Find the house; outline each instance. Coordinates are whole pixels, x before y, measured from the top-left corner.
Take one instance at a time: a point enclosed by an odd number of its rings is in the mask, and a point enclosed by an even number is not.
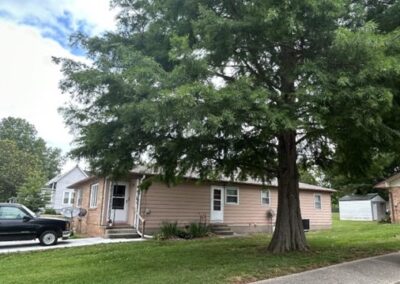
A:
[[[154,182],[146,191],[137,189],[143,178],[155,175],[147,171],[133,170],[126,180],[114,181],[101,177],[91,176],[69,186],[77,190],[76,206],[87,210],[87,214],[76,221],[75,226],[80,233],[92,236],[105,236],[109,227],[135,227],[140,235],[145,230],[145,234],[151,234],[159,230],[162,221],[177,222],[180,227],[193,222],[222,223],[229,226],[235,233],[247,232],[272,231],[275,221],[278,198],[277,186],[274,182],[264,190],[261,182],[255,180],[239,181],[232,182],[228,179],[221,179],[217,181],[202,182],[194,175],[187,175],[183,183],[169,188],[163,183]],[[302,219],[309,219],[310,229],[326,229],[331,227],[331,195],[335,190],[307,184],[300,183],[300,196]]]
[[[381,182],[374,186],[374,188],[387,190],[388,191],[389,199],[389,206],[391,221],[393,223],[400,223],[400,173],[398,173]]]
[[[59,213],[62,208],[69,207],[73,206],[75,202],[75,194],[74,189],[67,187],[71,184],[88,177],[85,171],[81,169],[77,164],[76,166],[67,172],[63,174],[58,175],[50,180],[46,184],[46,189],[50,195],[50,199],[49,204],[45,207],[55,209]]]
[[[378,221],[382,220],[385,216],[386,210],[386,201],[376,193],[372,193],[365,195],[347,195],[339,199],[339,210],[340,220],[345,220],[368,221]]]

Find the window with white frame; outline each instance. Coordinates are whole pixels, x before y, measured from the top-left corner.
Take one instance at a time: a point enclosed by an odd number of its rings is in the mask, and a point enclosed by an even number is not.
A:
[[[92,186],[91,184],[90,195],[90,201],[89,208],[96,208],[97,206],[97,202],[98,188],[98,184],[93,184]]]
[[[270,191],[268,190],[261,190],[261,204],[264,205],[269,205],[270,203]]]
[[[227,187],[226,190],[225,194],[226,198],[225,203],[228,204],[239,204],[239,189],[235,187]]]
[[[64,191],[63,196],[63,204],[66,205],[72,205],[74,204],[75,194],[73,191]]]
[[[319,194],[315,194],[314,197],[314,207],[317,209],[321,209],[321,195]]]

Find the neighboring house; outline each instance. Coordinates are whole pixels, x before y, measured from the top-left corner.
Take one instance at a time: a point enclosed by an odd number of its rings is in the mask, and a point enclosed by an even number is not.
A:
[[[385,218],[386,208],[386,201],[376,193],[372,193],[365,195],[347,195],[339,199],[339,208],[340,220],[370,221],[379,221]]]
[[[265,191],[261,182],[253,180],[231,182],[227,179],[199,183],[197,176],[187,176],[183,183],[169,188],[163,183],[153,183],[147,191],[137,190],[138,186],[143,178],[153,175],[147,171],[136,171],[130,172],[130,178],[119,181],[112,181],[106,178],[91,176],[69,186],[76,189],[79,197],[76,201],[76,205],[87,210],[87,214],[79,220],[77,227],[80,233],[92,236],[105,236],[107,227],[133,227],[142,233],[143,229],[143,220],[145,220],[145,233],[151,234],[159,230],[162,221],[177,222],[180,227],[192,222],[223,223],[227,225],[235,232],[249,232],[264,231],[271,232],[275,222],[278,198],[276,184],[269,185]],[[331,227],[331,193],[336,190],[300,183],[300,198],[302,218],[309,220],[311,229],[326,229]]]
[[[78,181],[88,177],[88,176],[84,170],[82,170],[78,165],[69,171],[63,174],[58,175],[46,183],[46,189],[50,195],[50,199],[49,204],[45,207],[55,209],[58,213],[63,208],[67,207],[71,207],[75,202],[75,194],[74,189],[67,187],[70,185]]]
[[[375,188],[380,189],[384,189],[388,191],[389,197],[389,206],[391,221],[393,223],[400,223],[400,173],[398,173],[381,182],[376,185],[375,184]]]

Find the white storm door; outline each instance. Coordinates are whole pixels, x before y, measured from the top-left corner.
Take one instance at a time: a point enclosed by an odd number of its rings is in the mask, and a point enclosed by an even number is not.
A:
[[[211,190],[211,204],[210,221],[213,223],[221,223],[223,222],[224,208],[224,191],[223,187],[212,187]]]
[[[111,219],[112,219],[114,223],[125,223],[127,222],[128,210],[128,188],[127,184],[115,184],[112,186],[111,205]]]

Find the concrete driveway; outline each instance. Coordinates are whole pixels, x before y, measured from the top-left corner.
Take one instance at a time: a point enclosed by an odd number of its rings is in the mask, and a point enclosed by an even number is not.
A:
[[[80,239],[59,240],[58,244],[54,246],[49,246],[47,247],[39,245],[39,241],[22,241],[4,242],[0,242],[0,254],[35,251],[54,249],[85,246],[101,244],[117,243],[128,242],[137,242],[144,241],[144,239],[114,239],[92,238],[82,238]]]
[[[294,283],[309,284],[317,283],[332,284],[342,283],[351,284],[389,284],[400,283],[400,252],[381,256],[358,260],[330,266],[318,269],[290,275],[257,282],[254,282],[258,284],[296,284]]]

